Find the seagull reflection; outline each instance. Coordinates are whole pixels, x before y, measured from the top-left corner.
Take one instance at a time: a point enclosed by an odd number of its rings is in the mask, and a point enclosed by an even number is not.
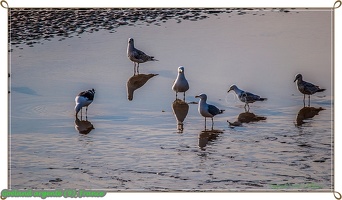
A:
[[[219,135],[220,134],[224,132],[220,130],[204,130],[199,134],[199,138],[198,145],[201,149],[201,150],[205,150],[205,148],[209,142],[212,142],[216,140]]]
[[[183,123],[188,113],[189,109],[189,105],[185,101],[178,99],[176,99],[172,104],[172,109],[175,116],[177,120],[177,128],[180,134],[181,133],[182,133],[184,128],[183,127],[184,124]]]
[[[262,120],[266,120],[266,117],[254,115],[256,114],[249,112],[242,112],[244,113],[240,113],[237,119],[237,121],[233,122],[229,122],[227,119],[227,123],[228,121],[230,127],[240,126],[244,123],[257,122]]]
[[[82,120],[82,117],[81,120],[76,116],[75,121],[75,128],[78,132],[82,134],[86,134],[90,133],[93,129],[95,129],[91,122],[87,120],[87,117],[86,120]]]
[[[159,74],[137,74],[139,75],[134,75],[128,79],[127,84],[127,90],[128,100],[131,101],[133,100],[133,94],[135,90],[141,87],[150,79]]]
[[[317,108],[313,107],[302,107],[304,108],[300,109],[297,115],[296,121],[296,125],[299,126],[300,126],[305,123],[304,120],[312,118],[316,115],[318,115],[320,111],[325,110],[325,109],[321,107]]]

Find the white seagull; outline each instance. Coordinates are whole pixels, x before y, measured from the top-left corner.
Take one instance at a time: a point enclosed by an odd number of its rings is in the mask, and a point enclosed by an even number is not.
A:
[[[233,86],[232,84],[227,92],[227,93],[233,90],[236,94],[240,101],[245,103],[244,109],[245,107],[245,110],[247,105],[249,110],[249,103],[254,103],[256,101],[263,101],[267,100],[267,98],[263,98],[257,95],[253,94],[249,92],[244,91],[240,89],[235,85],[233,83]]]
[[[326,90],[327,89],[321,89],[320,87],[313,84],[305,81],[303,80],[303,76],[300,74],[296,74],[294,82],[298,81],[297,82],[297,87],[299,91],[303,94],[304,94],[303,101],[305,107],[305,94],[309,95],[309,107],[310,105],[310,95],[315,94],[317,92],[322,92]]]
[[[213,130],[214,121],[213,123],[213,118],[215,115],[223,113],[224,110],[221,110],[216,107],[217,106],[211,105],[206,103],[207,97],[207,95],[205,94],[201,94],[197,96],[194,97],[196,98],[200,98],[200,100],[198,106],[198,111],[205,119],[205,128],[206,126],[206,118],[209,117],[211,118],[212,122],[212,128]]]
[[[137,73],[139,73],[139,63],[143,63],[149,61],[159,61],[155,59],[154,56],[150,56],[139,50],[134,47],[134,42],[133,38],[129,38],[128,40],[127,53],[128,58],[134,63],[134,74],[137,70]]]
[[[185,77],[184,72],[184,68],[185,67],[182,66],[178,67],[178,74],[176,80],[175,80],[173,85],[172,88],[176,93],[176,100],[177,98],[177,93],[180,92],[184,92],[184,99],[183,99],[185,102],[185,92],[189,89],[189,85],[188,82]]]
[[[90,90],[81,92],[76,96],[75,101],[76,104],[75,109],[75,115],[77,116],[78,113],[81,109],[81,117],[82,115],[82,108],[85,107],[86,107],[86,116],[87,114],[88,106],[92,103],[94,98],[95,92],[95,90],[93,89]]]

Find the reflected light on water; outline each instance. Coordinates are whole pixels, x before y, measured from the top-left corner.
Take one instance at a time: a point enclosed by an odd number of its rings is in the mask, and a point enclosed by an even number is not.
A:
[[[223,133],[223,131],[221,130],[217,130],[211,129],[213,130],[204,130],[199,134],[198,145],[199,146],[201,150],[205,150],[205,146],[206,147],[208,143],[211,143],[215,141],[219,135]]]
[[[95,129],[92,123],[86,119],[87,120],[82,120],[82,117],[81,120],[80,120],[77,115],[76,117],[75,122],[75,129],[81,134],[86,134],[90,133],[93,129]]]
[[[129,101],[132,101],[133,99],[133,95],[134,91],[142,87],[147,81],[153,77],[159,75],[157,74],[139,74],[135,75],[135,73],[133,76],[129,78],[126,85],[127,87],[127,97]]]
[[[311,119],[315,116],[319,114],[320,111],[325,110],[325,109],[321,107],[317,108],[313,107],[303,107],[303,108],[299,110],[297,116],[296,121],[296,125],[298,126],[302,126],[305,122],[306,124],[305,120],[310,119]]]
[[[175,117],[177,121],[177,131],[178,129],[179,133],[182,133],[184,129],[184,123],[183,123],[187,115],[189,110],[189,106],[188,103],[182,100],[178,99],[176,99],[172,104],[172,110]]]
[[[244,113],[240,113],[237,118],[237,121],[233,122],[229,122],[227,119],[227,121],[230,127],[240,126],[244,123],[257,122],[262,120],[266,120],[267,118],[263,116],[258,116],[253,113],[249,112],[242,112]]]

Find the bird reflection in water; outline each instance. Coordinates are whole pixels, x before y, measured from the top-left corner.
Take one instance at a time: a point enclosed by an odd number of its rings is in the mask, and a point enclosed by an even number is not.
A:
[[[304,108],[300,109],[297,115],[296,122],[296,126],[300,126],[305,123],[304,120],[312,118],[316,115],[318,115],[320,111],[325,110],[325,109],[321,107],[317,108],[313,107],[302,107]]]
[[[139,75],[134,75],[128,79],[127,84],[127,92],[128,100],[131,101],[133,100],[133,94],[135,90],[141,87],[150,79],[159,74],[137,74]]]
[[[184,125],[183,123],[188,113],[189,109],[189,105],[185,101],[178,99],[176,99],[172,104],[172,109],[177,121],[177,129],[179,132],[177,133],[182,133],[184,129]]]
[[[258,116],[253,113],[249,112],[242,112],[244,113],[240,113],[237,119],[237,121],[233,122],[229,122],[228,120],[226,121],[230,124],[228,125],[233,128],[233,127],[238,126],[242,126],[243,123],[257,122],[262,120],[266,120],[267,118],[262,116]]]
[[[220,130],[215,130],[211,129],[213,130],[203,130],[199,135],[198,145],[201,150],[205,150],[205,147],[207,146],[208,142],[209,144],[217,139],[218,136],[224,132]]]
[[[76,116],[75,121],[75,129],[81,134],[86,134],[90,133],[93,129],[95,129],[91,122],[87,120],[87,117],[86,120],[82,120],[82,117],[81,120]]]

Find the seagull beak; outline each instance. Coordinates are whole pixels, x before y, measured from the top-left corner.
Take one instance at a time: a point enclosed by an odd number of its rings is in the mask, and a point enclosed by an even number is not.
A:
[[[199,98],[201,97],[197,95],[196,97],[195,95],[195,98]]]
[[[232,90],[230,89],[226,92],[228,93]]]
[[[297,78],[293,81],[295,82],[297,79]]]

